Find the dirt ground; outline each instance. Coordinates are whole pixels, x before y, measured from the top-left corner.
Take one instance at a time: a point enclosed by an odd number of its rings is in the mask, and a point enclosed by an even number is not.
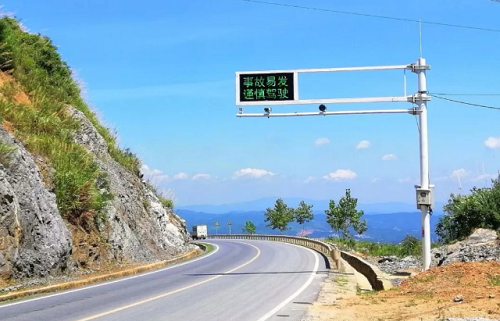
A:
[[[316,317],[311,317],[305,320],[323,321],[329,320],[439,320],[451,317],[482,317],[490,319],[500,319],[500,262],[476,262],[456,263],[440,267],[435,267],[404,280],[400,286],[386,291],[359,293],[353,293],[343,289],[349,283],[345,275],[337,274],[324,285],[322,292],[318,301],[311,309]],[[453,300],[460,295],[463,299],[459,303]]]

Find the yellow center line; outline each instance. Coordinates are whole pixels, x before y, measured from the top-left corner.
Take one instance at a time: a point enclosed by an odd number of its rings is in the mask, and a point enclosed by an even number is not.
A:
[[[92,320],[111,314],[130,308],[162,298],[203,284],[214,280],[242,268],[247,265],[254,261],[259,257],[261,253],[260,249],[255,246],[251,244],[240,242],[250,246],[257,250],[257,254],[251,259],[245,263],[237,267],[216,276],[197,283],[192,284],[188,286],[171,291],[166,293],[143,300],[108,311],[78,320],[76,321],[85,321]]]

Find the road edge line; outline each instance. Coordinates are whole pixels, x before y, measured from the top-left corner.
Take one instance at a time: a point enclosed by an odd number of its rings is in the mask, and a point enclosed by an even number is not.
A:
[[[125,281],[130,279],[148,275],[200,260],[210,256],[218,251],[218,245],[216,249],[206,254],[199,247],[178,257],[133,268],[118,272],[97,276],[82,280],[71,281],[38,288],[11,293],[0,296],[0,303],[40,294],[51,293],[66,290],[74,289],[74,290],[57,293],[47,296],[40,297],[12,303],[1,304],[0,309],[10,306],[64,294],[79,291],[96,287],[117,282]],[[91,285],[102,281],[103,283]],[[148,273],[143,272],[153,271]],[[197,257],[197,259],[190,260]],[[92,286],[84,287],[88,285]]]
[[[268,312],[263,316],[256,321],[265,321],[271,317],[277,312],[287,305],[289,303],[299,295],[311,284],[315,277],[318,271],[319,267],[319,254],[315,251],[306,247],[301,246],[293,244],[288,245],[294,245],[299,247],[304,248],[311,252],[315,257],[315,263],[313,271],[306,282],[299,289],[286,299],[283,301],[273,309]]]

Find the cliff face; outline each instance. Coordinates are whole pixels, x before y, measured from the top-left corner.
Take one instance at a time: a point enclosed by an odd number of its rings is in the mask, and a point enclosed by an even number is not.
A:
[[[84,114],[72,107],[68,107],[68,113],[80,122],[80,127],[74,136],[77,143],[85,147],[94,157],[94,161],[98,164],[100,169],[106,173],[108,178],[110,191],[114,198],[106,209],[106,216],[110,226],[100,231],[106,238],[109,245],[109,255],[115,260],[149,261],[160,258],[165,259],[173,255],[187,250],[188,235],[184,221],[163,206],[157,196],[135,175],[118,164],[109,154],[104,140]]]
[[[185,222],[173,213],[166,200],[161,200],[139,176],[140,160],[128,151],[120,150],[109,130],[101,125],[80,96],[80,90],[73,78],[70,70],[48,38],[24,32],[13,18],[0,18],[0,286],[7,280],[42,277],[68,273],[77,269],[99,269],[103,266],[112,267],[117,264],[163,260],[190,250]]]
[[[45,188],[40,172],[31,154],[5,130],[0,127],[0,144],[10,147],[9,152],[5,152],[1,155],[0,174],[0,274],[2,278],[44,276],[54,272],[61,272],[67,269],[72,250],[70,233],[59,214],[56,204],[55,195]]]

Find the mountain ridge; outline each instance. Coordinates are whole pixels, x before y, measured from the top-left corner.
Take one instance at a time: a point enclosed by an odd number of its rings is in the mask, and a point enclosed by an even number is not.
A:
[[[267,197],[249,201],[219,204],[205,204],[193,205],[175,206],[179,210],[187,210],[197,212],[202,212],[216,214],[221,214],[233,212],[236,213],[265,210],[269,207],[273,207],[275,202],[278,197]],[[358,203],[357,210],[363,210],[365,214],[385,214],[399,212],[407,212],[409,213],[418,211],[415,204],[400,202],[381,202],[377,203]],[[313,211],[317,212],[327,210],[329,205],[329,200],[323,200],[305,199],[294,197],[283,198],[284,202],[289,206],[293,207],[297,207],[302,200],[309,204],[313,204]],[[434,210],[435,213],[443,213],[442,208],[445,203],[436,202],[436,207]]]

